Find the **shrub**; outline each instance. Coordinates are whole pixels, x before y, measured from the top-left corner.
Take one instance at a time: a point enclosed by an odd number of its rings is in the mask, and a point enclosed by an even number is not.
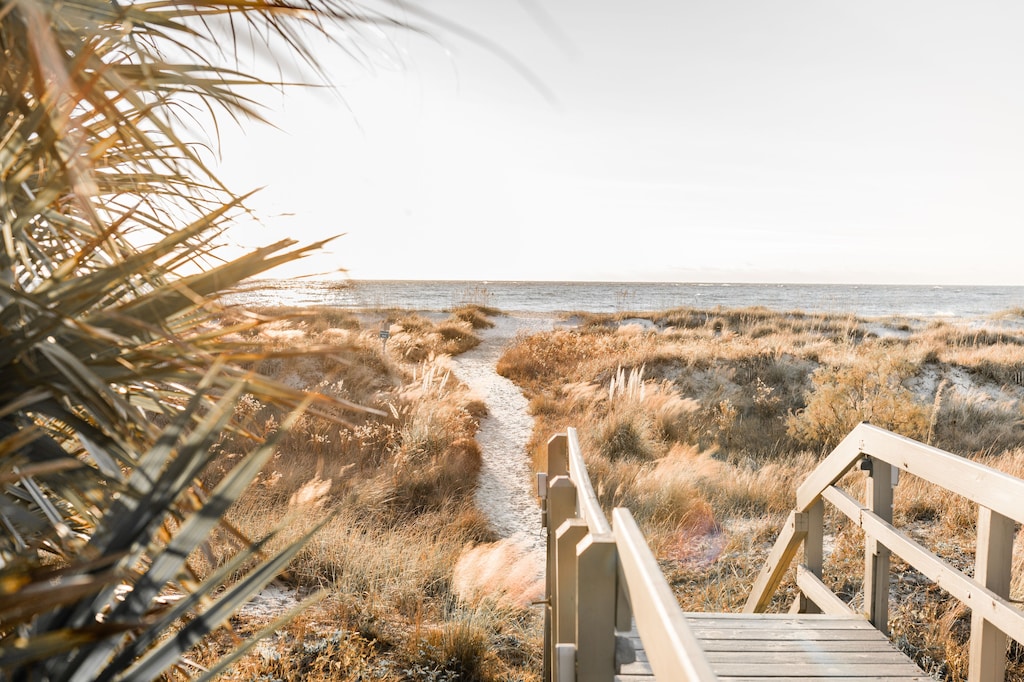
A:
[[[437,325],[437,333],[440,337],[439,351],[451,355],[460,354],[480,344],[480,338],[473,331],[474,327],[468,322],[456,319]]]
[[[474,305],[465,305],[452,310],[452,314],[455,318],[470,324],[473,329],[477,330],[490,328],[494,328],[494,324],[488,317],[500,314],[497,310],[489,307]]]
[[[820,368],[811,375],[812,388],[807,397],[807,404],[804,409],[791,415],[787,421],[788,433],[800,443],[823,450],[830,450],[842,440],[859,422],[866,421],[909,437],[921,440],[927,437],[929,421],[928,411],[902,383],[912,368],[909,363],[881,349],[870,349],[862,355],[855,355],[850,365]]]
[[[491,656],[486,633],[470,622],[456,621],[429,630],[412,643],[416,644],[412,650],[408,667],[400,671],[405,678],[420,680],[435,680],[439,682],[486,682],[491,679],[487,672],[486,660]]]

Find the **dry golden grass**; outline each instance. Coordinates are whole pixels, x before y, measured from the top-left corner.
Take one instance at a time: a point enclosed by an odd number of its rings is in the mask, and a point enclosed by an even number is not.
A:
[[[535,450],[553,433],[576,425],[602,504],[632,508],[685,609],[738,611],[744,602],[802,479],[830,447],[862,418],[1019,475],[1024,474],[1024,426],[1021,422],[1024,335],[1014,331],[961,330],[952,325],[748,311],[673,311],[649,316],[654,329],[619,324],[625,316],[581,316],[579,326],[516,339],[499,362],[499,371],[522,385],[536,419]],[[539,623],[528,602],[540,597],[537,567],[514,541],[497,541],[471,501],[481,457],[473,434],[486,410],[448,371],[447,355],[472,347],[491,310],[472,306],[444,320],[393,310],[386,353],[377,334],[380,319],[366,324],[350,313],[332,310],[243,333],[273,349],[334,345],[335,356],[264,361],[255,370],[381,410],[347,427],[316,414],[304,417],[250,492],[232,509],[232,520],[245,535],[255,536],[290,513],[292,537],[314,519],[331,518],[289,569],[285,587],[297,596],[323,586],[331,595],[234,668],[233,679],[534,680],[539,672]],[[897,561],[891,624],[897,643],[926,669],[952,681],[964,678],[968,613]],[[975,512],[971,504],[907,476],[896,489],[895,523],[956,566],[971,566]],[[832,511],[826,517],[828,556],[824,580],[855,607],[859,603],[864,537],[851,524]],[[247,397],[236,410],[255,439],[275,431],[283,416]],[[250,443],[227,433],[219,445],[226,461],[240,455]],[[1024,556],[1015,556],[1013,599],[1024,597]],[[191,562],[200,574],[219,560],[215,549]],[[783,609],[796,593],[789,579],[772,604]],[[258,615],[234,623],[242,637],[263,624]],[[864,474],[852,471],[842,483],[858,495]],[[1022,679],[1020,661],[1012,660],[1012,679]]]
[[[323,588],[330,595],[232,667],[227,679],[330,680],[536,680],[539,673],[539,622],[527,599],[528,586],[507,584],[505,594],[469,589],[486,565],[466,558],[490,554],[492,568],[503,561],[506,575],[514,575],[517,557],[502,547],[472,500],[482,455],[474,437],[486,407],[451,375],[447,358],[480,342],[472,330],[482,324],[464,313],[441,321],[405,312],[394,317],[386,349],[378,336],[379,316],[364,326],[357,316],[343,311],[320,310],[240,333],[270,349],[298,349],[332,345],[337,351],[315,359],[304,355],[261,362],[252,369],[293,385],[337,396],[376,409],[346,426],[326,415],[308,414],[300,419],[255,483],[231,510],[228,519],[245,538],[259,538],[283,518],[288,528],[271,545],[286,543],[323,518],[327,523],[300,552],[283,578],[284,593],[290,600]],[[277,429],[284,416],[247,395],[235,409],[250,437],[225,433],[217,447],[225,464]],[[191,558],[190,564],[199,575],[209,571],[239,538],[224,533],[212,548]],[[236,634],[223,633],[221,642],[251,634],[267,623],[270,616],[250,613],[232,623]],[[197,663],[215,658],[216,646],[196,654]]]
[[[507,538],[497,542],[467,547],[457,559],[453,579],[455,592],[464,600],[475,603],[489,603],[501,608],[522,608],[544,598],[544,571],[543,560],[523,543],[515,538]]]
[[[501,314],[499,310],[490,307],[478,305],[463,305],[453,309],[451,312],[454,317],[460,320],[470,323],[473,329],[484,329],[493,327],[494,323],[488,318]]]
[[[540,468],[546,438],[570,425],[577,428],[596,490],[605,507],[627,506],[634,512],[685,609],[740,611],[794,498],[796,487],[817,461],[858,423],[865,420],[1020,476],[1024,473],[1024,336],[1019,313],[1002,316],[986,329],[911,320],[862,320],[852,317],[749,310],[677,310],[654,314],[582,315],[576,329],[563,328],[518,339],[499,361],[499,372],[522,386],[538,425],[532,442]],[[891,615],[894,640],[928,671],[948,680],[964,680],[969,613],[905,565],[895,560]],[[956,566],[972,571],[976,509],[968,502],[906,475],[896,489],[895,524]],[[833,509],[826,516],[826,582],[856,608],[862,601],[863,535]],[[1024,553],[1017,544],[1012,599],[1024,597]],[[1009,679],[1024,680],[1024,658],[1017,646],[1011,652]],[[772,607],[785,608],[796,593],[791,579],[783,585]],[[841,482],[860,497],[865,474],[855,470]],[[622,325],[622,321],[645,317],[651,325]]]

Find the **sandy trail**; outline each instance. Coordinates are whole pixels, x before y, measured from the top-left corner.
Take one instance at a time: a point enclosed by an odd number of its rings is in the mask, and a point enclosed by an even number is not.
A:
[[[528,313],[503,315],[492,318],[496,327],[481,331],[482,344],[454,358],[453,369],[456,377],[477,393],[486,403],[490,414],[482,420],[477,438],[482,450],[483,461],[476,501],[504,542],[494,543],[479,557],[469,556],[470,562],[460,561],[455,571],[471,592],[486,593],[509,592],[519,605],[524,605],[543,597],[543,562],[545,544],[526,446],[533,430],[533,418],[527,413],[528,403],[515,384],[496,373],[497,361],[507,345],[521,330],[526,333],[551,329],[558,320],[554,316]],[[271,584],[240,610],[240,615],[257,618],[276,617],[298,603],[296,592],[292,588]],[[379,324],[379,319],[373,318],[368,324]]]
[[[482,421],[476,438],[482,449],[483,462],[476,501],[479,508],[486,514],[495,530],[504,538],[516,538],[535,551],[542,551],[544,546],[540,517],[526,446],[533,429],[533,418],[527,413],[528,402],[514,383],[496,373],[496,364],[507,344],[520,332],[529,333],[551,329],[557,320],[551,316],[510,314],[492,318],[496,327],[481,331],[482,344],[454,358],[454,373],[486,402],[489,413]]]

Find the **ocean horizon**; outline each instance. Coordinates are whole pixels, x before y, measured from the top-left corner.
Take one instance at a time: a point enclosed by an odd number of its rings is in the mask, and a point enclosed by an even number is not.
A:
[[[760,307],[781,312],[851,314],[864,317],[973,318],[1024,311],[1024,286],[740,283],[605,282],[555,281],[262,279],[249,281],[225,297],[228,302],[256,306],[336,307],[351,309],[389,309],[443,311],[469,304],[490,306],[506,312],[559,313],[583,312],[604,313],[651,312],[685,307],[698,309]]]

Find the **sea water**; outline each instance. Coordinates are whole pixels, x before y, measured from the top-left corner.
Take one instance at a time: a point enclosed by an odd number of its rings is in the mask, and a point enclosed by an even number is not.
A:
[[[951,286],[737,283],[593,282],[362,280],[263,280],[251,280],[227,297],[229,301],[252,306],[325,306],[355,309],[394,309],[443,311],[465,304],[487,305],[506,311],[547,313],[576,312],[604,313],[657,311],[683,307],[707,309],[759,306],[780,312],[795,311],[858,315],[864,317],[893,316],[971,318],[1024,309],[1024,286]]]

